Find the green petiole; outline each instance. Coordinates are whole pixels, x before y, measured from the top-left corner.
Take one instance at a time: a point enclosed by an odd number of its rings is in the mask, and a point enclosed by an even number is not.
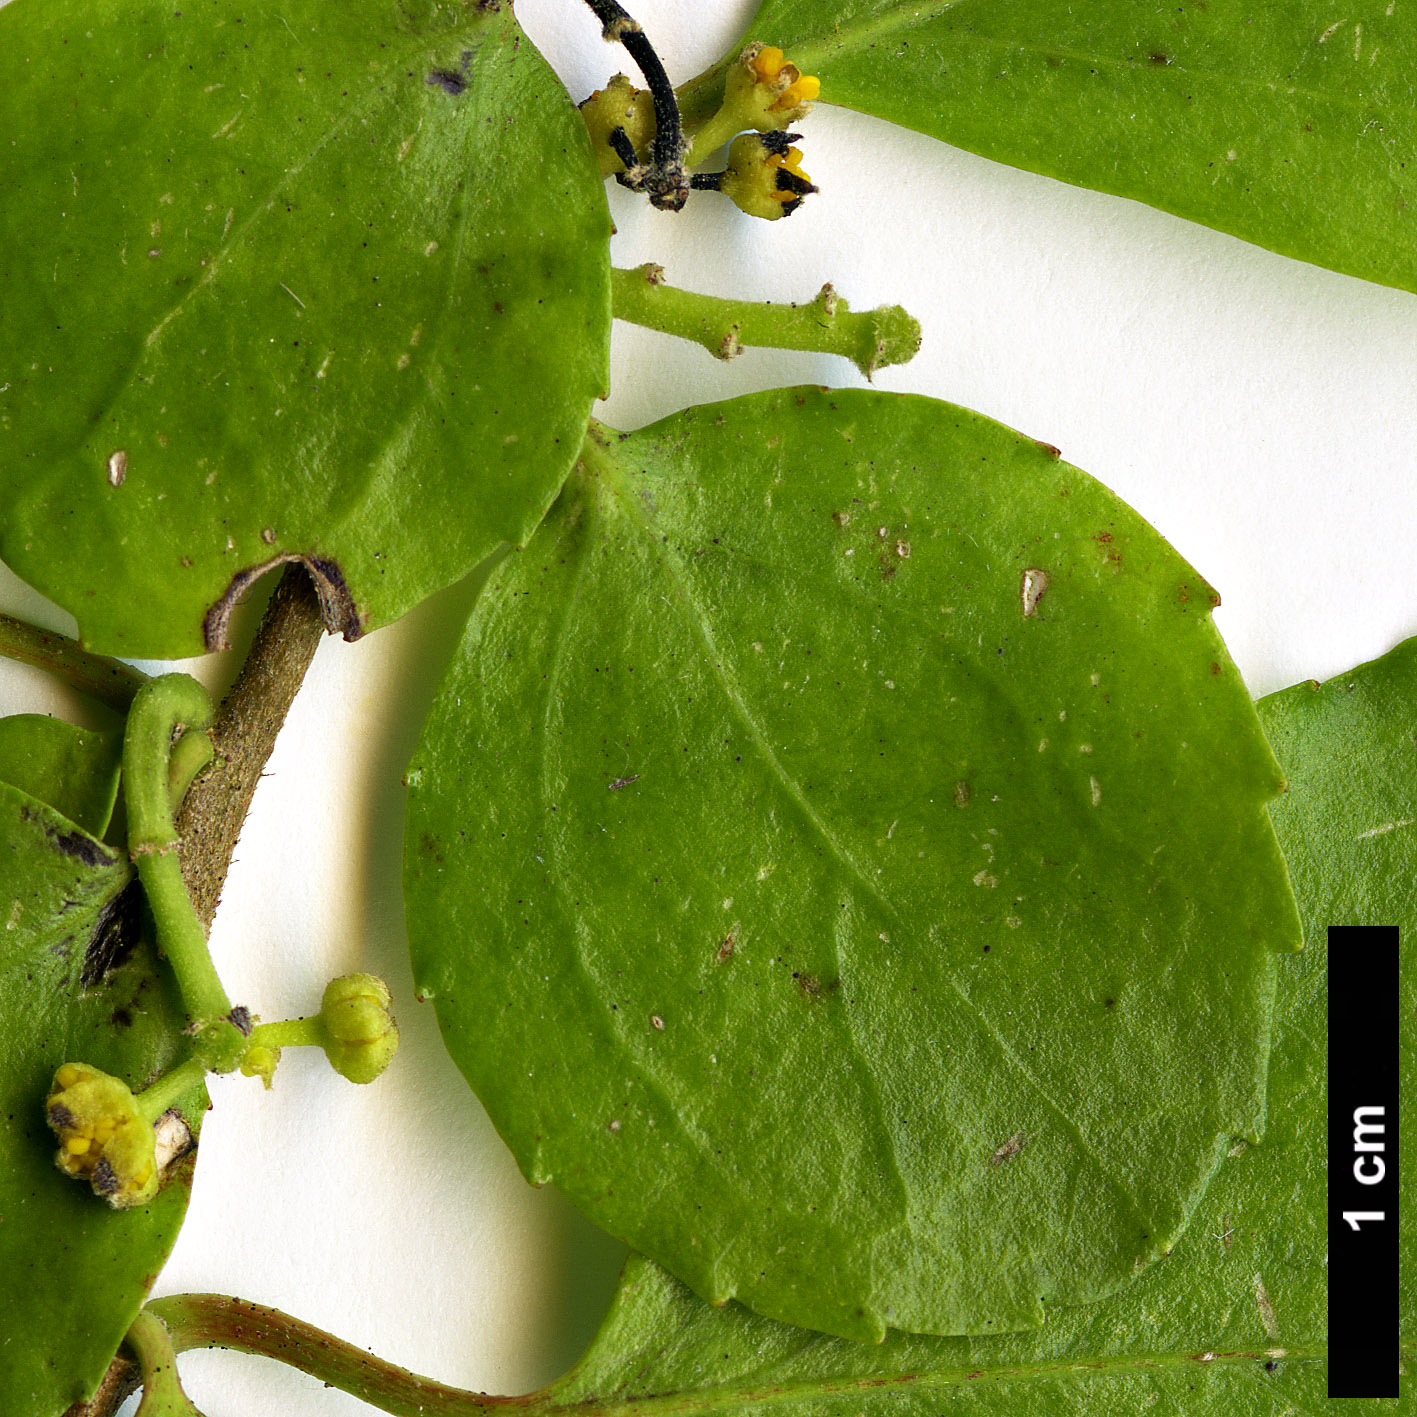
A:
[[[204,688],[188,675],[170,674],[148,681],[135,695],[125,731],[123,769],[129,828],[129,848],[155,920],[159,944],[174,970],[196,1040],[195,1055],[210,1071],[227,1072],[238,1066],[247,1046],[246,1033],[233,1019],[233,1009],[210,957],[205,932],[184,884],[178,851],[180,840],[173,824],[173,735],[178,728],[201,733],[211,720],[211,702]],[[201,756],[200,750],[184,753],[178,767],[178,779],[187,774],[187,759]]]

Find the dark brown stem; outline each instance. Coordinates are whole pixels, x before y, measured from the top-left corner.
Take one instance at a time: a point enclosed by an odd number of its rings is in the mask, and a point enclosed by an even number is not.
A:
[[[639,173],[632,181],[623,173],[620,180],[634,189],[648,192],[652,205],[660,209],[676,211],[683,207],[689,188],[684,162],[684,143],[677,99],[661,60],[641,27],[616,0],[586,0],[587,5],[601,22],[605,39],[623,44],[642,72],[654,104],[657,128],[651,147],[651,160],[642,170],[637,164],[627,164],[630,171]]]
[[[269,1357],[291,1366],[398,1417],[467,1417],[480,1410],[528,1405],[528,1399],[478,1395],[413,1374],[280,1311],[222,1295],[196,1294],[169,1297],[150,1304],[147,1309],[168,1327],[176,1353],[205,1348],[224,1348]]]
[[[189,790],[175,821],[182,844],[183,879],[203,925],[209,928],[217,908],[229,863],[256,787],[280,729],[314,655],[324,629],[316,589],[302,565],[288,565],[269,604],[248,657],[209,730],[216,760]]]
[[[143,674],[118,660],[92,654],[82,649],[78,642],[63,634],[45,630],[8,615],[0,614],[0,655],[47,671],[82,693],[123,713],[146,678]]]

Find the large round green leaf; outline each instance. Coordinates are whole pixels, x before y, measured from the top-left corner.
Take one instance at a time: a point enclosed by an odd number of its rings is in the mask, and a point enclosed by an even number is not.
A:
[[[0,1409],[10,1417],[53,1417],[93,1392],[166,1258],[185,1214],[191,1181],[191,1160],[180,1163],[159,1196],[145,1208],[114,1212],[83,1185],[62,1175],[54,1164],[55,1137],[46,1124],[45,1102],[55,1071],[65,1061],[83,1061],[125,1079],[136,1091],[181,1059],[184,1010],[155,951],[143,938],[142,904],[127,861],[38,799],[0,781],[0,1172]],[[206,1098],[194,1093],[187,1119],[196,1126]]]
[[[583,124],[505,4],[415,0],[248,0],[123,0],[11,0],[0,16],[0,556],[76,616],[88,645],[125,654],[171,658],[218,644],[231,599],[269,564],[300,557],[318,577],[329,623],[350,637],[391,619],[466,572],[502,540],[520,542],[541,518],[573,461],[593,398],[604,391],[609,320],[608,213]]]
[[[578,1368],[546,1394],[545,1417],[636,1403],[648,1397],[707,1417],[745,1417],[771,1409],[790,1417],[937,1417],[942,1409],[966,1417],[1135,1417],[1277,1417],[1277,1413],[1352,1413],[1352,1402],[1326,1399],[1328,1340],[1327,926],[1334,923],[1396,925],[1402,939],[1402,1090],[1417,1092],[1417,782],[1412,745],[1417,734],[1417,639],[1324,685],[1305,683],[1260,701],[1259,712],[1288,778],[1289,792],[1273,806],[1276,832],[1290,862],[1306,935],[1306,951],[1281,960],[1269,1088],[1271,1121],[1262,1146],[1236,1148],[1171,1257],[1099,1307],[1062,1311],[1039,1333],[968,1340],[891,1337],[878,1349],[843,1343],[755,1317],[737,1306],[712,1310],[655,1265],[632,1256],[605,1325]],[[1400,1352],[1410,1386],[1417,1353],[1417,1227],[1403,1227]],[[1417,1121],[1403,1111],[1399,1151],[1407,1196],[1417,1173]],[[1404,1399],[1366,1402],[1362,1411],[1410,1411],[1410,1387]]]
[[[736,1296],[761,1313],[846,1336],[997,1331],[1040,1323],[1043,1302],[1083,1302],[1111,1291],[1172,1245],[1233,1138],[1260,1128],[1276,949],[1298,944],[1297,917],[1263,803],[1282,785],[1247,695],[1210,620],[1212,591],[1137,515],[1050,449],[963,410],[921,398],[799,389],[698,409],[592,449],[541,533],[494,574],[471,620],[412,767],[405,878],[416,981],[437,1003],[447,1043],[531,1180],[555,1180],[583,1209],[716,1302]]]
[[[791,58],[823,81],[822,99],[883,117],[988,157],[1083,186],[1140,200],[1292,256],[1410,290],[1417,289],[1417,166],[1407,158],[1417,143],[1417,27],[1408,4],[1344,8],[1296,1],[1259,7],[1244,0],[1212,0],[1174,5],[1077,3],[1065,0],[763,0],[749,36],[786,48]],[[722,64],[686,88],[690,113],[709,112],[722,93]],[[882,192],[882,216],[889,221],[897,194]]]

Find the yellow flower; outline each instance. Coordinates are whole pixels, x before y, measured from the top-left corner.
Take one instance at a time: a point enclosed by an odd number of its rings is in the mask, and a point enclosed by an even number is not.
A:
[[[143,1117],[129,1088],[120,1080],[86,1064],[70,1062],[58,1069],[46,1105],[48,1123],[60,1140],[55,1163],[69,1176],[89,1181],[95,1192],[119,1209],[142,1205],[157,1193],[159,1182],[154,1125]]]
[[[818,190],[800,166],[802,153],[789,143],[799,135],[784,133],[746,133],[735,139],[730,148],[728,166],[719,179],[718,189],[728,196],[746,213],[770,220],[791,214],[800,206],[805,196]]]
[[[747,63],[760,84],[767,86],[774,96],[768,111],[790,113],[786,121],[795,121],[805,113],[805,105],[818,97],[821,90],[820,81],[815,77],[802,75],[797,67],[787,62],[782,50],[772,46],[761,46]]]

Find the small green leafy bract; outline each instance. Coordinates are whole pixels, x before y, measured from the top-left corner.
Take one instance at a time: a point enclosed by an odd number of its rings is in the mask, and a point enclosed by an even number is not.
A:
[[[847,1336],[1003,1331],[1040,1323],[1042,1304],[1095,1300],[1170,1248],[1234,1137],[1260,1128],[1276,949],[1298,945],[1298,920],[1263,803],[1281,784],[1250,702],[1210,620],[1213,593],[1147,524],[1055,452],[976,415],[929,399],[790,389],[699,409],[592,450],[541,533],[494,574],[474,612],[412,768],[405,872],[416,981],[437,1003],[446,1042],[530,1178],[555,1181],[586,1213],[717,1302],[736,1296],[761,1313]]]
[[[930,1340],[891,1335],[880,1348],[866,1348],[760,1319],[735,1304],[715,1311],[649,1261],[632,1256],[611,1313],[581,1365],[547,1394],[550,1412],[659,1398],[676,1411],[739,1417],[771,1411],[786,1417],[937,1417],[941,1410],[976,1417],[1111,1417],[1276,1417],[1283,1413],[1350,1413],[1355,1404],[1326,1400],[1327,1308],[1326,929],[1330,923],[1398,925],[1403,939],[1403,1092],[1417,1090],[1417,786],[1412,739],[1417,731],[1417,645],[1415,639],[1385,658],[1323,685],[1304,684],[1260,702],[1260,713],[1289,778],[1289,793],[1274,808],[1276,828],[1291,864],[1306,931],[1306,950],[1279,961],[1278,1005],[1270,1081],[1270,1122],[1264,1142],[1228,1161],[1174,1252],[1125,1291],[1094,1308],[1059,1310],[1039,1332],[1000,1338]],[[1417,1227],[1403,1229],[1401,1324],[1405,1387],[1417,1354]],[[1400,1147],[1406,1196],[1417,1164],[1417,1127],[1405,1112]],[[1398,1412],[1400,1401],[1374,1402],[1362,1410]]]
[[[48,806],[14,787],[0,783],[0,1168],[0,1411],[11,1417],[52,1417],[93,1393],[172,1246],[187,1206],[192,1163],[182,1161],[156,1200],[141,1209],[115,1213],[85,1186],[62,1175],[54,1166],[55,1137],[46,1124],[44,1104],[56,1069],[66,1061],[86,1061],[140,1089],[179,1060],[185,1015],[154,949],[142,939],[141,906],[128,862]]]
[[[1078,4],[1070,0],[763,0],[749,36],[787,49],[790,58],[823,81],[822,100],[884,117],[999,161],[1144,202],[1286,254],[1404,289],[1417,289],[1417,143],[1417,37],[1411,5],[1376,4],[1343,10],[1327,5],[1210,0],[1172,5]],[[687,91],[691,112],[704,108],[723,89],[711,71]]]
[[[328,623],[351,637],[391,619],[469,570],[502,540],[521,541],[542,517],[577,452],[592,399],[604,391],[609,320],[608,213],[582,121],[505,4],[444,0],[286,1],[12,0],[0,13],[0,556],[73,614],[89,646],[130,655],[177,657],[219,644],[231,599],[265,566],[298,557],[317,575]]]

